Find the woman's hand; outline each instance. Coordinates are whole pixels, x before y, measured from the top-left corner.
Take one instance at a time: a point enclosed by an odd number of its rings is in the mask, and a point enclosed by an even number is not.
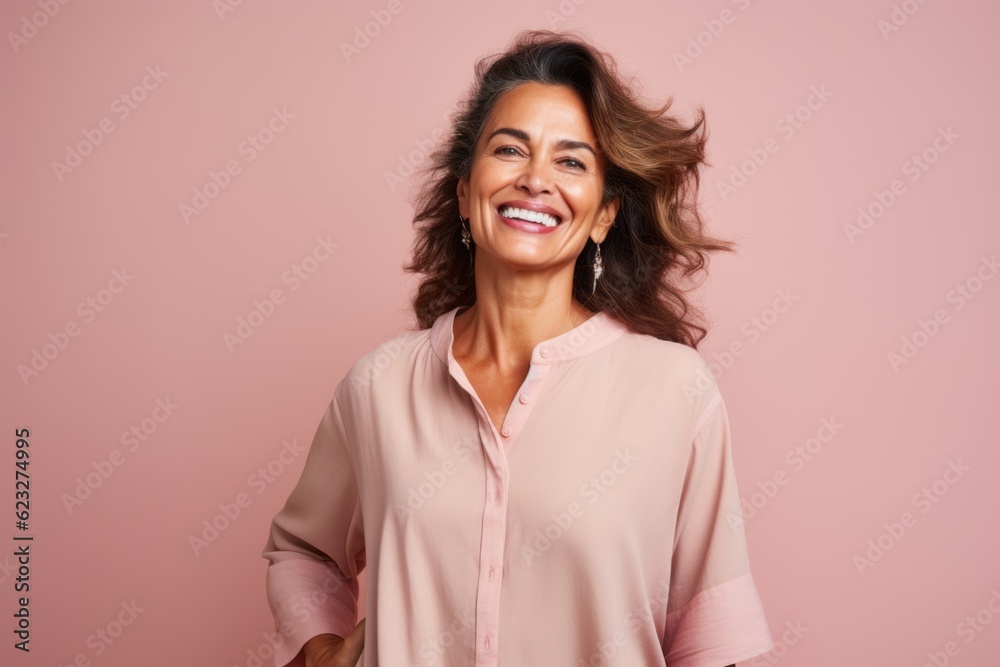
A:
[[[362,619],[353,631],[345,639],[333,634],[324,634],[316,636],[307,641],[303,648],[306,667],[355,667],[361,655],[364,645],[364,631],[366,619]]]

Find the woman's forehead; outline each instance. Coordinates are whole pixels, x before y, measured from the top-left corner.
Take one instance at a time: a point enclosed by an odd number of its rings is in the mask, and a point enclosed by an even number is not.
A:
[[[539,141],[543,133],[556,141],[563,139],[582,141],[595,145],[596,140],[585,103],[578,93],[568,86],[559,86],[529,82],[518,86],[504,94],[498,101],[487,122],[483,135],[487,139],[500,128],[512,128],[527,134],[530,141]]]

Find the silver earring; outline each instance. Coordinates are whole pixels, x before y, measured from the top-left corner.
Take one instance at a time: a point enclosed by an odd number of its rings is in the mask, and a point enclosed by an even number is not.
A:
[[[592,295],[596,290],[597,282],[603,272],[603,263],[600,248],[600,244],[597,244],[597,248],[593,263],[593,269],[594,273]]]
[[[471,259],[471,235],[468,229],[465,224],[466,220],[460,215],[459,215],[462,227],[462,241],[466,247],[470,254]]]

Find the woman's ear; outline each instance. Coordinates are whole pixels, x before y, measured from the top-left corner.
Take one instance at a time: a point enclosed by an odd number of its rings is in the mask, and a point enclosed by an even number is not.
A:
[[[595,224],[592,233],[595,231],[599,233],[600,239],[595,241],[595,243],[602,243],[611,226],[614,222],[620,205],[620,198],[616,197],[602,208],[598,216],[598,220]]]
[[[456,190],[459,206],[459,212],[462,217],[469,217],[461,213],[463,209],[467,209],[468,193],[468,186],[466,177],[464,176],[458,178]]]

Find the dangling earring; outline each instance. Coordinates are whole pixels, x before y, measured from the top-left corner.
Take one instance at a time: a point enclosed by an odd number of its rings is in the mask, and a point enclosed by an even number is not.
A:
[[[593,264],[593,269],[594,273],[592,295],[596,290],[597,281],[603,272],[603,263],[600,249],[600,245],[598,242]]]
[[[462,241],[466,247],[469,252],[470,261],[472,257],[471,250],[471,235],[468,229],[465,224],[466,220],[461,215],[459,215],[462,227]]]

